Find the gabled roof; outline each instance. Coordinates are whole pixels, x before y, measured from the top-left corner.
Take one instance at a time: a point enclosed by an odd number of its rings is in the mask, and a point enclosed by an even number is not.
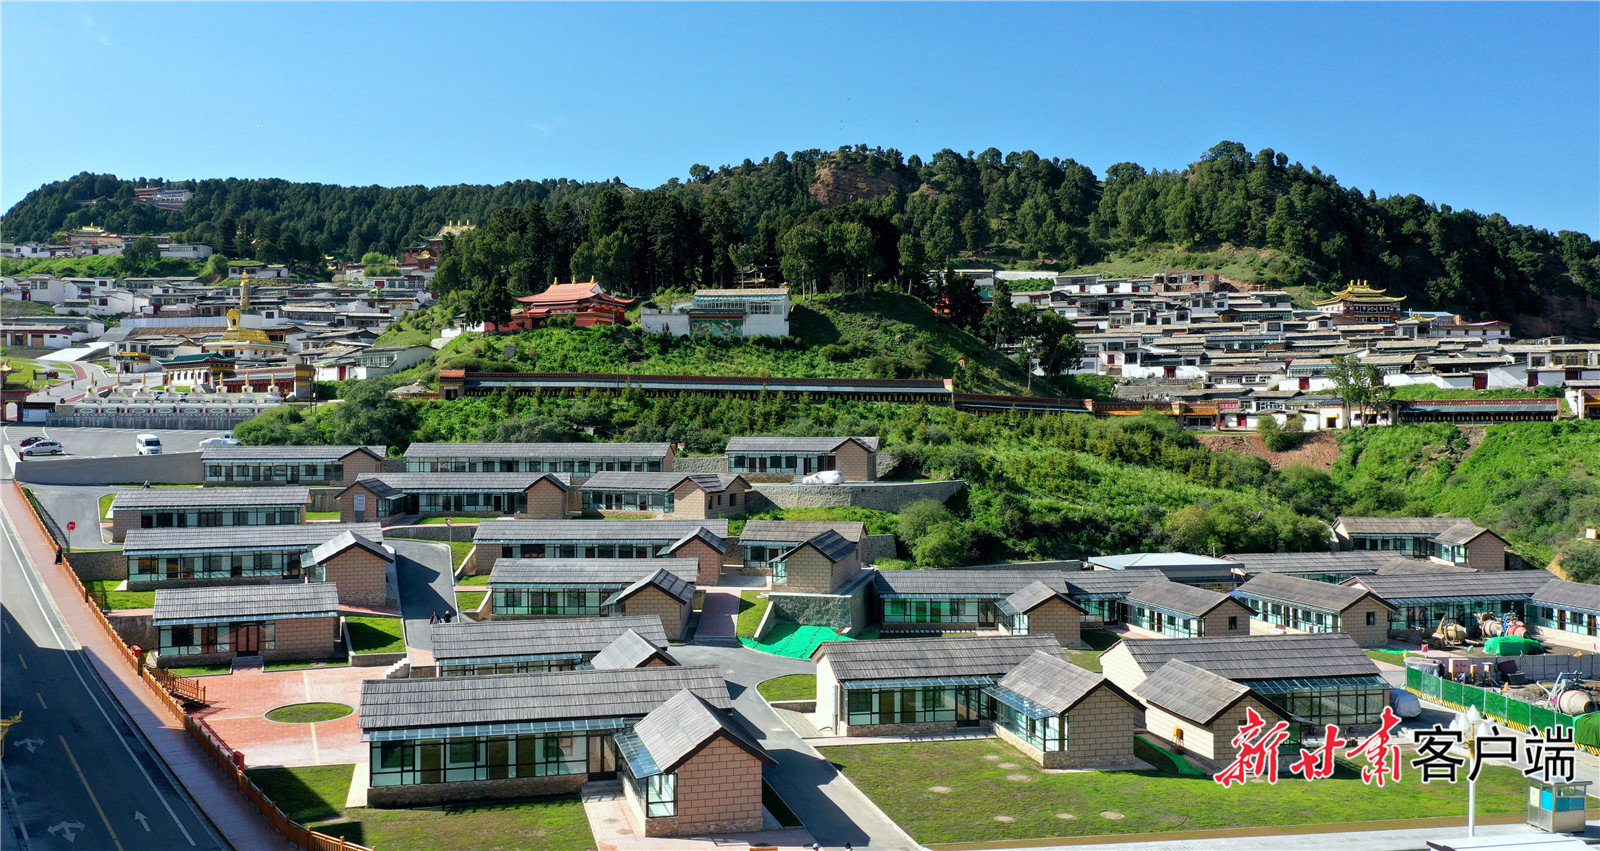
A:
[[[647,715],[680,691],[690,689],[716,709],[727,710],[732,704],[719,666],[659,667],[631,669],[591,670],[461,677],[443,677],[364,680],[358,721],[364,732],[400,728],[431,729],[562,719],[621,718]]]
[[[1246,686],[1178,659],[1172,659],[1154,671],[1132,691],[1135,696],[1151,705],[1192,721],[1208,724],[1240,700],[1250,694],[1250,689]]]
[[[880,440],[876,437],[785,437],[745,436],[729,438],[726,450],[728,454],[761,453],[783,454],[804,453],[823,453],[835,451],[848,442],[854,442],[869,451],[877,452]]]
[[[880,593],[898,595],[1006,597],[1035,582],[1041,582],[1058,591],[1063,591],[1067,588],[1061,569],[1013,569],[879,570],[875,578]]]
[[[652,490],[667,491],[674,490],[686,481],[691,481],[707,493],[718,493],[724,491],[736,481],[744,481],[742,476],[734,474],[667,472],[603,471],[596,473],[584,482],[583,489],[642,490]]]
[[[655,587],[683,603],[689,603],[693,596],[695,586],[693,580],[687,580],[672,571],[663,568],[615,592],[604,601],[604,605],[611,605],[629,598],[648,587]]]
[[[851,556],[858,546],[831,529],[818,534],[783,553],[781,559],[787,559],[800,550],[809,547],[814,548],[831,563],[837,563]]]
[[[356,452],[366,452],[380,459],[386,458],[387,446],[332,445],[244,446],[209,447],[201,449],[203,462],[213,462],[283,460],[332,462],[341,460]]]
[[[1022,636],[970,636],[823,642],[811,655],[811,661],[829,660],[835,677],[840,680],[979,675],[1001,677],[1034,652],[1041,650],[1059,655],[1062,651],[1054,636],[1048,635],[1026,635]]]
[[[1393,557],[1393,553],[1374,551],[1342,551],[1336,552],[1275,553],[1251,553],[1229,554],[1229,558],[1242,563],[1244,574],[1251,575],[1268,572],[1287,574],[1367,573],[1374,572]]]
[[[1107,597],[1121,598],[1140,586],[1149,582],[1153,576],[1166,576],[1158,570],[1147,569],[1137,571],[1095,570],[1066,571],[1064,575],[1068,591],[1074,598]]]
[[[207,587],[156,589],[152,623],[187,623],[203,621],[265,619],[320,616],[335,617],[339,614],[338,589],[334,582],[257,585],[226,585]]]
[[[1542,586],[1531,598],[1533,602],[1562,609],[1600,613],[1600,586],[1552,578],[1549,582]]]
[[[113,501],[112,510],[139,510],[144,509],[246,506],[288,506],[301,507],[310,503],[310,488],[289,486],[265,486],[259,487],[151,488],[134,488],[118,492]]]
[[[734,725],[727,714],[719,711],[692,691],[684,690],[665,701],[634,726],[632,733],[649,754],[658,772],[667,773],[677,769],[714,737],[723,736],[767,765],[776,765],[776,761]]]
[[[1435,535],[1461,524],[1471,524],[1470,519],[1445,517],[1386,517],[1364,516],[1341,516],[1335,519],[1335,527],[1342,526],[1348,535]]]
[[[1083,611],[1082,607],[1069,599],[1059,590],[1039,581],[1035,581],[1008,596],[1000,603],[1003,608],[1008,607],[1013,613],[1026,613],[1053,599],[1061,600],[1071,607]]]
[[[1465,545],[1483,535],[1488,534],[1505,543],[1504,539],[1492,531],[1485,528],[1469,522],[1464,522],[1452,526],[1436,534],[1433,538],[1441,543],[1453,545]]]
[[[997,684],[1057,714],[1066,712],[1087,697],[1098,687],[1105,686],[1131,704],[1138,705],[1133,697],[1099,673],[1092,673],[1069,662],[1058,653],[1035,651],[1001,679]]]
[[[698,539],[708,544],[716,551],[724,554],[730,545],[725,537],[717,535],[705,526],[699,526],[686,534],[666,547],[666,552],[674,553],[690,542]],[[724,530],[726,527],[726,521],[724,521]]]
[[[1508,598],[1529,597],[1555,577],[1544,570],[1504,571],[1438,574],[1433,572],[1359,576],[1346,581],[1345,585],[1360,584],[1391,603],[1402,604],[1406,601],[1473,597],[1486,598]]]
[[[774,520],[749,520],[739,536],[741,543],[783,543],[798,544],[826,531],[835,531],[848,540],[859,544],[865,536],[865,524],[860,521],[796,521]]]
[[[1151,568],[1166,570],[1175,570],[1212,568],[1227,569],[1239,566],[1235,561],[1194,554],[1177,552],[1164,552],[1162,553],[1133,553],[1121,555],[1095,556],[1088,559],[1089,563],[1097,567],[1116,570]]]
[[[1379,566],[1374,574],[1383,576],[1403,574],[1482,573],[1474,568],[1445,564],[1428,559],[1404,557],[1390,557]],[[1375,555],[1391,555],[1385,552],[1374,552]]]
[[[1240,596],[1252,598],[1263,598],[1327,612],[1342,612],[1367,597],[1371,597],[1391,609],[1391,605],[1362,588],[1344,585],[1335,585],[1277,573],[1260,573],[1239,586],[1234,593]]]
[[[667,646],[667,640],[660,618],[652,615],[619,615],[607,617],[504,619],[475,622],[464,619],[449,623],[434,624],[431,631],[434,657],[440,661],[561,652],[588,654],[601,652],[625,633],[632,633],[652,649]]]
[[[558,458],[589,459],[632,458],[667,458],[673,453],[671,443],[636,443],[574,442],[570,443],[414,443],[409,445],[404,455],[407,460],[430,458],[508,458],[531,459]]]
[[[1126,598],[1127,603],[1181,615],[1199,618],[1232,599],[1228,594],[1174,582],[1163,576],[1153,578],[1129,592]]]
[[[318,523],[247,526],[129,529],[123,547],[124,554],[185,550],[262,549],[303,547],[309,550],[348,531],[373,541],[382,541],[382,526],[376,522],[347,524]]]
[[[596,669],[609,669],[638,668],[656,657],[670,664],[676,664],[675,660],[663,650],[664,642],[657,644],[647,640],[631,628],[624,631],[590,660],[590,666]],[[656,622],[656,629],[660,630],[660,618],[650,618]]]
[[[697,578],[699,562],[693,558],[564,559],[560,558],[499,558],[492,565],[489,582],[490,586],[536,585],[558,587],[584,586],[625,588],[662,570],[669,571],[683,581],[692,582]]]
[[[1130,655],[1140,670],[1150,674],[1171,659],[1179,659],[1227,678],[1242,682],[1267,679],[1312,678],[1376,675],[1379,669],[1349,635],[1342,633],[1300,635],[1261,635],[1230,637],[1125,639],[1106,652],[1113,653],[1121,648]]]
[[[570,490],[570,474],[561,473],[509,472],[395,472],[363,474],[351,485],[342,490],[341,494],[357,486],[362,486],[384,496],[402,493],[430,490],[447,490],[455,492],[505,492],[526,490],[542,480],[549,480],[562,490]]]
[[[365,550],[388,561],[393,557],[383,546],[351,531],[345,531],[311,550],[310,563],[319,564],[353,547]]]
[[[675,519],[549,520],[496,518],[480,522],[473,539],[478,542],[595,541],[600,542],[635,541],[642,542],[679,543],[703,529],[708,530],[715,538],[724,539],[728,536],[728,521],[724,519],[682,520]]]

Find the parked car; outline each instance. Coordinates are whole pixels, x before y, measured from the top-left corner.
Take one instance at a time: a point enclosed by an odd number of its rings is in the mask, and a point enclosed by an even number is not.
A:
[[[240,445],[240,441],[235,439],[232,432],[229,431],[219,436],[205,439],[200,441],[198,445],[202,448],[232,446]]]
[[[136,447],[138,455],[156,455],[162,453],[162,445],[159,436],[147,433],[136,434]]]
[[[40,440],[22,449],[21,455],[25,456],[44,455],[58,455],[64,453],[64,447],[59,442],[52,440]]]
[[[41,436],[31,436],[20,441],[19,446],[25,448],[46,439]]]

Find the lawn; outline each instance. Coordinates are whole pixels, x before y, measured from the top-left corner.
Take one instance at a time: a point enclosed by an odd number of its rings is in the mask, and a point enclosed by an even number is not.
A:
[[[306,521],[336,521],[340,519],[340,511],[334,510],[332,511],[306,511],[305,516]]]
[[[1067,649],[1071,661],[1078,666],[1091,671],[1101,671],[1100,655],[1123,637],[1109,630],[1086,629],[1081,632],[1082,639],[1091,648],[1087,650]]]
[[[458,580],[457,584],[464,586],[484,586],[488,585],[490,574],[476,574],[463,577]]]
[[[346,617],[346,625],[349,632],[352,649],[357,653],[392,653],[404,651],[403,622],[400,618],[376,616],[369,617]]]
[[[197,677],[202,676],[225,675],[231,673],[231,665],[206,665],[204,666],[176,667],[164,669],[169,673],[175,676],[186,677]]]
[[[795,701],[814,700],[816,696],[816,674],[795,674],[770,679],[761,683],[758,688],[761,695],[769,701]]]
[[[84,583],[90,591],[105,595],[107,608],[114,610],[123,609],[140,609],[153,608],[155,591],[116,591],[117,586],[123,584],[123,580],[92,580]]]
[[[511,849],[538,848],[547,851],[592,851],[595,847],[581,801],[575,795],[518,802],[406,809],[344,808],[355,766],[347,765],[252,769],[246,773],[292,819],[321,832],[380,849],[421,848],[480,849]]]
[[[447,542],[451,550],[453,570],[459,571],[466,558],[471,552],[474,546],[473,542],[469,541],[453,541]]]
[[[736,634],[741,637],[753,638],[770,603],[769,598],[763,595],[763,591],[752,589],[741,591],[741,600],[736,621]]]
[[[1355,822],[1465,815],[1465,788],[1447,783],[1420,784],[1417,770],[1405,765],[1402,782],[1380,788],[1363,785],[1355,768],[1342,764],[1335,777],[1310,783],[1298,778],[1225,789],[1207,777],[1182,777],[1170,772],[1092,771],[1046,775],[1024,754],[997,739],[828,747],[824,753],[887,813],[921,843],[1008,841],[1033,838]],[[1491,765],[1478,777],[1478,813],[1487,815],[1522,812],[1526,807],[1526,783],[1519,771]],[[1122,819],[1105,818],[1103,812],[1121,813]]]
[[[341,703],[325,702],[303,703],[286,705],[272,709],[265,714],[266,719],[282,723],[314,723],[342,718],[350,714],[354,710],[349,705]]]
[[[475,612],[482,603],[488,592],[475,592],[457,592],[457,612]]]
[[[438,516],[434,517],[421,518],[416,525],[446,525],[448,522],[456,525],[469,524],[476,524],[485,519],[489,519],[482,516],[453,516],[449,517]]]
[[[98,501],[99,507],[99,519],[107,519],[111,505],[117,494],[113,492],[101,496]]]

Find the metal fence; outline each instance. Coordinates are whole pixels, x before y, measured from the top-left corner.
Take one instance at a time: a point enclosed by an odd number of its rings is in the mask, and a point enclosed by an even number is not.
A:
[[[73,414],[51,413],[46,423],[52,427],[72,427],[171,430],[228,430],[256,415],[247,413],[223,414],[146,414],[116,413],[79,413]]]
[[[1482,714],[1522,731],[1560,726],[1575,727],[1576,717],[1547,707],[1531,704],[1494,690],[1442,678],[1415,667],[1408,667],[1406,673],[1406,688],[1431,701],[1460,710],[1474,706]]]

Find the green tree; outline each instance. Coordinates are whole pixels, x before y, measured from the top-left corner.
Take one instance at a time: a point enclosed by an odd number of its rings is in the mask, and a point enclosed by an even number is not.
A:
[[[972,532],[965,524],[955,520],[937,524],[928,530],[911,548],[917,566],[928,568],[948,568],[957,566],[967,561],[971,554]]]
[[[908,505],[900,512],[897,522],[897,533],[904,545],[910,549],[935,526],[955,521],[955,515],[942,503],[930,499],[916,501]]]
[[[1368,412],[1381,407],[1393,397],[1393,389],[1385,385],[1382,372],[1376,367],[1365,363],[1353,356],[1339,355],[1331,359],[1333,368],[1329,376],[1341,398],[1347,415],[1353,408],[1361,413],[1361,423],[1364,429],[1369,423]]]
[[[126,273],[130,274],[141,270],[155,263],[160,257],[158,246],[153,238],[146,236],[142,236],[125,246],[123,252],[119,259],[119,267]]]

